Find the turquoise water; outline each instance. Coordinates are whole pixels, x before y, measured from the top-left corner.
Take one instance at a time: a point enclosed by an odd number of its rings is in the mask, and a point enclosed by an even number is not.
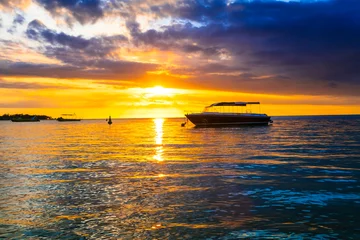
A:
[[[113,119],[113,124],[110,128],[104,120],[84,120],[80,122],[68,122],[44,121],[32,123],[14,123],[0,120],[0,238],[13,239],[360,239],[360,116],[344,116],[340,117],[290,117],[274,118],[273,126],[230,128],[180,128],[183,119]]]

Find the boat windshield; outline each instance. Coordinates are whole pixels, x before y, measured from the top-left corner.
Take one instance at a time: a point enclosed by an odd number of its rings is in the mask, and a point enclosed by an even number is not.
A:
[[[222,102],[218,103],[215,103],[208,106],[204,108],[203,112],[209,112],[228,113],[254,113],[258,110],[257,114],[258,113],[260,113],[260,103],[258,102]],[[258,109],[254,112],[254,110],[251,106],[255,104],[258,105]]]
[[[77,117],[75,113],[71,114],[61,114],[61,118],[64,119],[76,119]]]

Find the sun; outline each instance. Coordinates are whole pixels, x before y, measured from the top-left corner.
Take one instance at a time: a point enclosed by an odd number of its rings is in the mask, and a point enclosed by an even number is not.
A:
[[[146,88],[146,93],[152,96],[169,96],[173,95],[173,90],[169,88],[165,88],[161,86],[157,86],[150,88]]]

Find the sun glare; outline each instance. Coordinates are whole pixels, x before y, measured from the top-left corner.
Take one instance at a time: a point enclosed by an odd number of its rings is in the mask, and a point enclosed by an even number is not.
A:
[[[154,96],[171,96],[173,94],[173,90],[168,88],[165,88],[161,86],[154,86],[156,87],[148,88],[146,89],[146,93],[150,94]]]

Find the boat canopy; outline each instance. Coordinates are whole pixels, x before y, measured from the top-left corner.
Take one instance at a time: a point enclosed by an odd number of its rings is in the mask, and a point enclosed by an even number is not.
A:
[[[208,109],[208,107],[223,106],[245,106],[253,104],[260,104],[260,102],[217,102],[219,103],[214,103],[207,107]]]

